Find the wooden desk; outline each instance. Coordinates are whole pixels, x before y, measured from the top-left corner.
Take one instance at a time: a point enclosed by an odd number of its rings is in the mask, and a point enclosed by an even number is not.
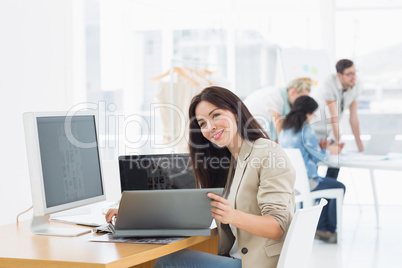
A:
[[[34,235],[30,230],[30,221],[25,221],[18,224],[11,224],[0,227],[0,235],[1,239],[0,250],[0,267],[107,267],[152,267],[155,259],[162,256],[187,248],[198,250],[215,254],[217,253],[217,248],[218,238],[216,229],[211,231],[211,236],[207,237],[198,236],[186,238],[180,241],[167,245],[141,244],[92,242],[87,241],[92,238],[95,234],[88,234],[76,237],[62,237]],[[71,225],[52,222],[51,225],[63,225],[64,228]]]

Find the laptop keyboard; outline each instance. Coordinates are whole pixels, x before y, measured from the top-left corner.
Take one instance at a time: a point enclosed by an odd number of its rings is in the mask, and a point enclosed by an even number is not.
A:
[[[105,224],[103,225],[95,228],[92,230],[96,233],[113,233],[112,228],[110,224]]]

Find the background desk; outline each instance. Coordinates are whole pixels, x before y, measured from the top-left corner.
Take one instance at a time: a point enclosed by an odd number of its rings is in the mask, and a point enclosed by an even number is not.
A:
[[[342,168],[340,167],[357,168],[368,169],[370,172],[370,179],[372,187],[373,196],[374,202],[374,206],[376,214],[376,221],[377,227],[380,227],[379,216],[378,198],[377,195],[376,183],[374,174],[374,170],[387,170],[402,171],[402,154],[397,154],[393,155],[390,155],[389,159],[385,160],[375,160],[375,158],[371,159],[367,158],[367,159],[362,156],[359,160],[359,155],[353,155],[342,156],[344,155],[336,156],[332,155],[328,161],[319,163],[319,165],[322,165]]]
[[[152,267],[155,259],[162,256],[187,248],[193,249],[216,254],[218,241],[217,230],[213,229],[209,237],[198,236],[186,238],[180,241],[166,245],[142,244],[91,242],[87,241],[92,238],[94,234],[88,234],[76,237],[63,237],[35,235],[30,232],[30,221],[25,221],[18,224],[12,224],[1,226],[0,231],[1,242],[0,247],[0,267],[107,267]],[[70,225],[52,222],[51,224],[56,226],[61,225],[65,227]]]

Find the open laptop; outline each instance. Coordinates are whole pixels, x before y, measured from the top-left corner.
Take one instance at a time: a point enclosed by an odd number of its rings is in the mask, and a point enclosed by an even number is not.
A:
[[[395,138],[396,134],[394,133],[382,133],[378,134],[371,134],[371,137],[364,149],[363,153],[366,155],[386,155],[390,152],[395,141]]]
[[[119,165],[120,177],[121,191],[138,190],[150,190],[173,189],[195,189],[195,179],[191,163],[189,154],[183,153],[181,154],[166,154],[144,155],[133,155],[119,156]]]
[[[118,237],[181,236],[209,236],[211,233],[210,228],[212,221],[210,199],[206,194],[210,192],[220,195],[223,193],[223,188],[210,188],[206,189],[187,189],[143,191],[124,191],[122,195],[118,212],[118,216],[115,224],[110,226],[113,236]]]

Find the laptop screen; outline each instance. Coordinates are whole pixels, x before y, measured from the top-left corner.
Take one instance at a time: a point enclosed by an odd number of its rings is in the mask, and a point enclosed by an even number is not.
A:
[[[119,156],[119,163],[121,191],[136,190],[150,190],[173,189],[195,189],[195,178],[193,172],[189,154],[162,154],[160,155],[139,155]]]

